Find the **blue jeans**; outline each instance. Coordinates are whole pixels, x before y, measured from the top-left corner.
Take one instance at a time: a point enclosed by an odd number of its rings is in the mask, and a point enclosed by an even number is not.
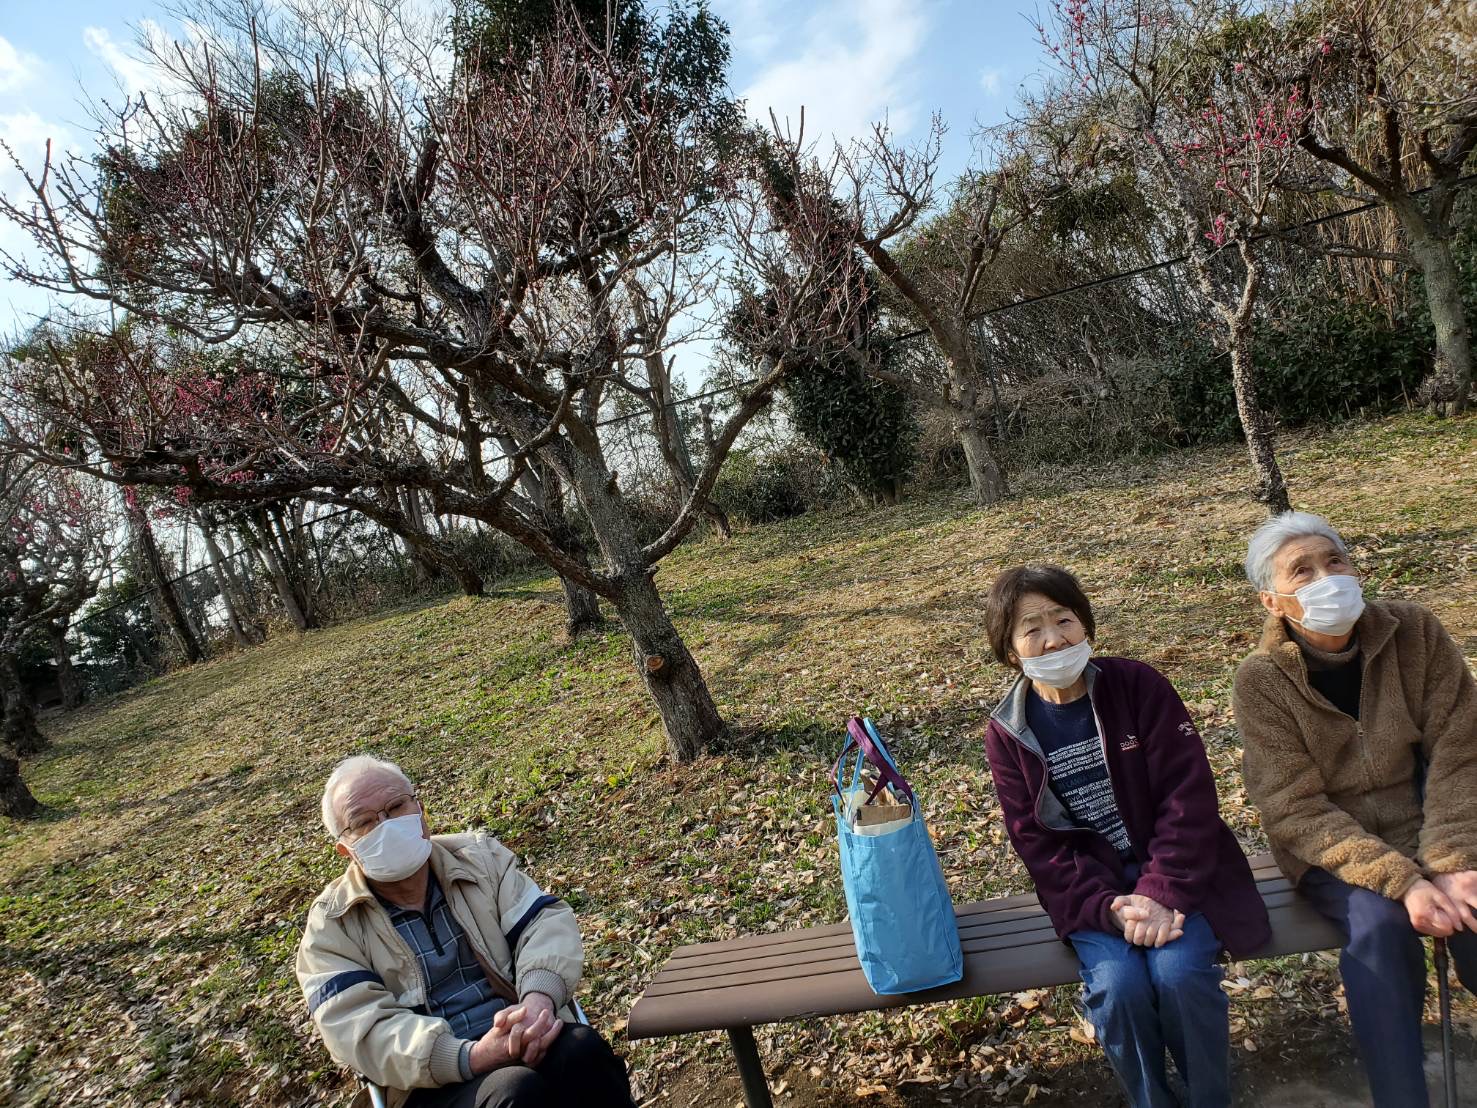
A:
[[[1230,1104],[1228,1000],[1220,986],[1223,974],[1217,961],[1222,946],[1201,913],[1187,919],[1182,937],[1156,949],[1131,945],[1120,933],[1078,932],[1068,936],[1080,959],[1086,1013],[1133,1108],[1172,1108],[1177,1103],[1168,1086],[1165,1057],[1167,1048],[1187,1086],[1191,1108],[1225,1108]]]
[[[1423,938],[1412,928],[1404,905],[1367,889],[1349,885],[1316,866],[1303,876],[1298,889],[1345,934],[1339,963],[1352,1027],[1376,1108],[1428,1108],[1421,1029],[1427,977]],[[1477,992],[1477,934],[1461,930],[1446,941],[1462,985]]]

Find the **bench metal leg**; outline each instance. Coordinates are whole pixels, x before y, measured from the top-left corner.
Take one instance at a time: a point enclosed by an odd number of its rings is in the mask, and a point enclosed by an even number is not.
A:
[[[746,1026],[727,1029],[741,1079],[747,1108],[773,1108],[773,1104],[751,1027]]]

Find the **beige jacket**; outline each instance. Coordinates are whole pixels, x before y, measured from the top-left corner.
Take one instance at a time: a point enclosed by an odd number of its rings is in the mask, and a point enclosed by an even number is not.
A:
[[[1477,868],[1477,685],[1459,648],[1431,611],[1411,602],[1370,601],[1355,628],[1363,660],[1359,720],[1341,713],[1311,686],[1303,656],[1279,617],[1268,618],[1260,647],[1242,662],[1235,675],[1233,704],[1244,745],[1243,769],[1248,798],[1260,809],[1262,824],[1281,869],[1295,882],[1311,866],[1320,866],[1341,880],[1398,900],[1420,876]],[[1419,798],[1416,750],[1425,762],[1424,803]]]
[[[460,1082],[459,1057],[463,1041],[451,1032],[448,1022],[420,1011],[428,991],[417,960],[370,889],[357,863],[351,863],[345,873],[328,885],[311,907],[294,968],[316,1027],[333,1059],[389,1089],[392,1106],[402,1102],[410,1089]],[[453,914],[465,932],[498,991],[511,1000],[536,991],[551,995],[562,1009],[573,995],[583,970],[583,948],[573,911],[560,899],[547,895],[518,868],[513,852],[485,833],[433,836],[430,864]]]

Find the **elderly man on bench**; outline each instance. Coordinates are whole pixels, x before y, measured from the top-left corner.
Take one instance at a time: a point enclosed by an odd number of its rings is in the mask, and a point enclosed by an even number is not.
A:
[[[570,1004],[582,971],[583,949],[573,912],[562,900],[546,894],[519,869],[512,853],[485,833],[431,836],[414,786],[395,764],[360,755],[341,763],[329,777],[322,798],[322,821],[349,865],[319,896],[310,911],[295,968],[314,1022],[332,1058],[388,1089],[390,1108],[551,1108],[562,1105],[634,1107],[624,1066],[594,1030],[574,1022]]]
[[[1477,688],[1460,649],[1429,608],[1398,600],[1366,599],[1344,539],[1325,518],[1290,511],[1265,522],[1249,540],[1245,570],[1267,613],[1262,642],[1235,673],[1234,708],[1244,742],[1244,780],[1281,869],[1344,936],[1340,963],[1351,1023],[1377,1108],[1425,1108],[1428,1102],[1420,1031],[1427,977],[1421,936],[1447,940],[1462,984],[1477,989]]]

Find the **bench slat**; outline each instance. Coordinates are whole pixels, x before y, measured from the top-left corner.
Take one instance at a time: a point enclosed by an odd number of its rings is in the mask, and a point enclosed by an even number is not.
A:
[[[690,976],[697,973],[718,972],[720,967],[784,955],[810,953],[819,958],[825,950],[853,950],[853,938],[849,924],[821,926],[764,936],[771,941],[761,944],[739,940],[686,947],[684,953],[674,954],[664,968],[663,975]],[[1047,918],[1038,904],[1033,907],[1014,907],[1004,910],[986,911],[995,901],[956,906],[956,918],[961,937],[982,928],[1012,930],[1026,929]],[[1258,882],[1258,889],[1264,900],[1290,890],[1285,880],[1279,876]]]
[[[843,922],[780,932],[773,932],[680,947],[670,957],[670,962],[707,957],[716,952],[731,953],[778,945],[785,945],[808,940],[844,937],[849,941],[852,933],[849,922]],[[1012,911],[1028,914],[1042,911],[1035,894],[1018,894],[1009,898],[956,905],[956,916],[962,921],[967,916],[976,914],[991,915]]]
[[[824,947],[786,948],[776,953],[743,957],[739,959],[668,965],[647,989],[647,996],[663,996],[680,991],[693,991],[724,987],[728,984],[753,984],[785,977],[814,977],[857,965],[857,950],[848,931],[842,941],[829,940]],[[1031,943],[1057,943],[1056,930],[1043,911],[1028,917],[990,925],[959,926],[959,943],[965,955],[990,950],[1007,950]],[[1290,903],[1298,894],[1285,887],[1263,897],[1269,911]]]
[[[848,922],[746,936],[735,939],[686,945],[676,949],[669,958],[668,965],[696,957],[709,957],[766,946],[792,944],[818,938],[843,937],[850,943],[852,931]],[[963,927],[965,915],[1023,909],[1042,911],[1035,893],[1024,893],[990,900],[956,905],[956,913]],[[1268,853],[1248,858],[1259,889],[1265,894],[1269,889],[1287,883]]]
[[[692,953],[682,957],[674,955],[663,970],[663,974],[709,972],[721,966],[762,961],[777,957],[799,956],[808,953],[816,957],[829,950],[854,950],[854,940],[849,924],[839,929],[829,926],[790,932],[786,941],[754,946],[738,947],[720,943],[692,949]],[[956,919],[961,936],[971,930],[1035,926],[1046,916],[1040,907],[1012,909],[1000,912],[967,914],[963,904],[956,909]]]
[[[664,970],[648,989],[646,996],[671,995],[682,992],[695,992],[776,981],[791,977],[817,977],[858,967],[854,946],[849,940],[845,945],[831,947],[821,951],[802,951],[707,966]],[[1060,943],[1055,931],[1045,913],[1038,913],[1033,919],[1013,921],[1007,926],[960,929],[961,948],[966,957],[972,954],[1014,950],[1039,942]],[[1265,898],[1269,912],[1293,903],[1298,895],[1290,889],[1284,889]]]
[[[627,1031],[632,1039],[741,1027],[796,1018],[867,1011],[1064,984],[1078,980],[1078,961],[1068,945],[1059,941],[1032,893],[957,906],[965,973],[960,982],[922,993],[885,997],[871,992],[857,962],[848,923],[679,948],[631,1011]],[[1256,958],[1326,949],[1340,945],[1340,934],[1284,881],[1267,855],[1250,859],[1272,921],[1273,940]]]

